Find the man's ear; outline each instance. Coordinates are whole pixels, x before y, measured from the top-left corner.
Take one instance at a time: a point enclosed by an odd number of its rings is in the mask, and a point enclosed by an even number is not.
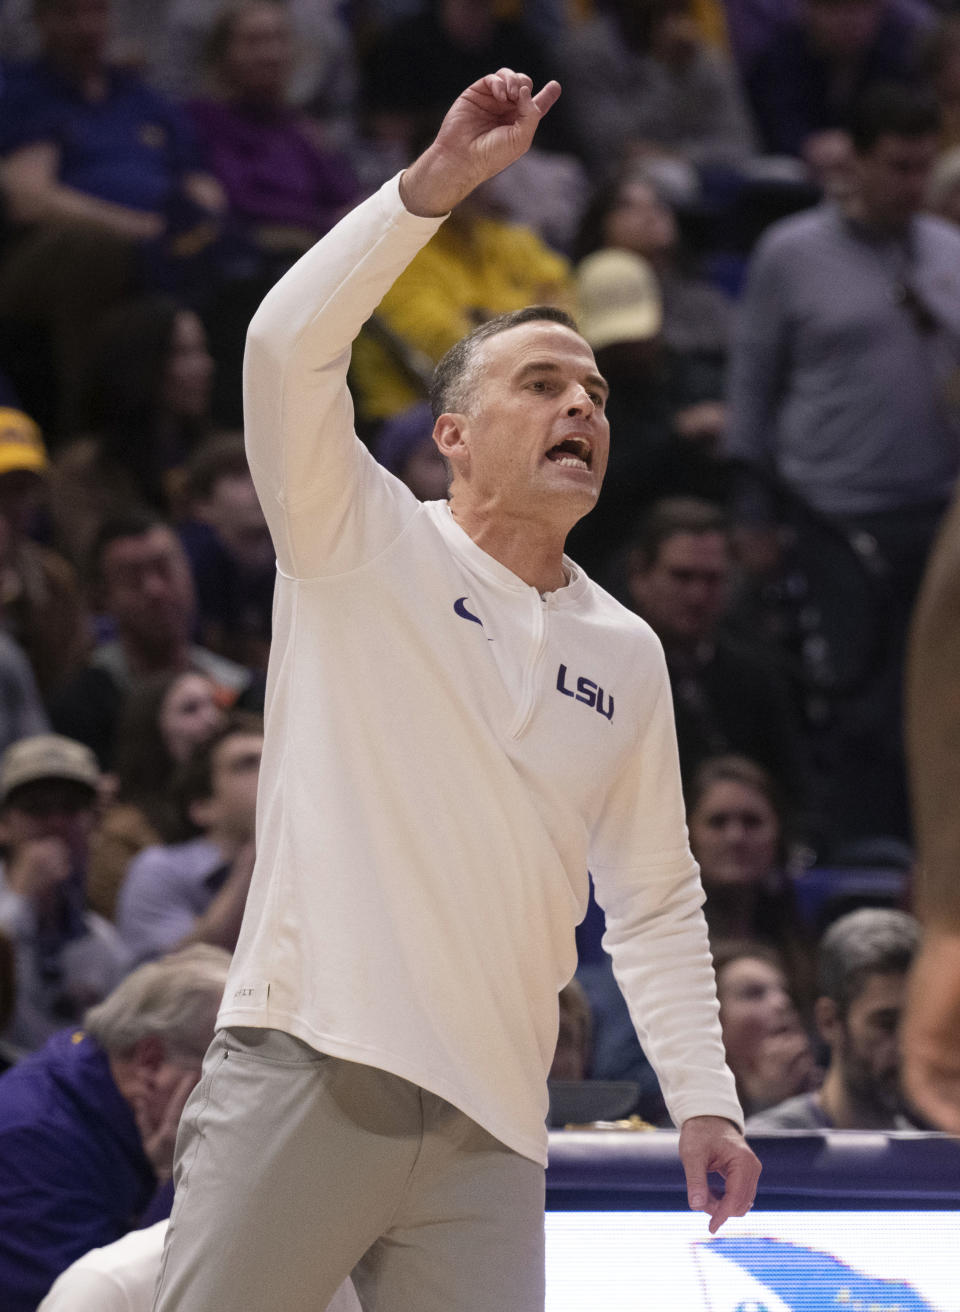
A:
[[[815,1000],[813,1010],[814,1021],[819,1034],[826,1044],[832,1048],[836,1043],[842,1028],[842,1023],[837,1006],[833,999],[821,995]]]
[[[440,415],[436,421],[433,432],[433,438],[441,454],[455,474],[464,474],[469,466],[469,444],[466,439],[468,422],[465,415],[458,413],[445,413]]]

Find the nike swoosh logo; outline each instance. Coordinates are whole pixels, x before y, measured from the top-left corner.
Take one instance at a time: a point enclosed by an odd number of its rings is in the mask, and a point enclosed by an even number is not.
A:
[[[454,601],[454,611],[460,617],[478,624],[482,626],[482,621],[467,609],[465,603],[468,597],[465,595]]]

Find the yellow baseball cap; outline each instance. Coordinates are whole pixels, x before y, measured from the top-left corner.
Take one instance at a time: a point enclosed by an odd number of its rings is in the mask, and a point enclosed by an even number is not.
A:
[[[0,474],[18,470],[29,470],[39,474],[46,470],[48,463],[47,454],[38,425],[23,411],[7,407],[0,407]]]

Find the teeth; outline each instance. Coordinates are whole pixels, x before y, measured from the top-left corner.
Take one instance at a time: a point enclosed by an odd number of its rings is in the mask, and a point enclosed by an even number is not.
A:
[[[587,468],[586,462],[579,457],[569,455],[565,455],[558,458],[555,462],[563,466],[581,468]]]

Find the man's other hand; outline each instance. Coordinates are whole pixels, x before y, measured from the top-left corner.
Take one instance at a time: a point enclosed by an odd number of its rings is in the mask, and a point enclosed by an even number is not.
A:
[[[730,1216],[745,1216],[754,1202],[761,1165],[737,1127],[725,1118],[710,1116],[696,1116],[684,1122],[680,1132],[679,1152],[686,1178],[689,1204],[692,1210],[706,1212],[710,1217],[709,1231],[713,1235]],[[707,1177],[710,1172],[718,1173],[725,1181],[725,1193],[721,1199],[710,1189]]]
[[[551,80],[534,96],[530,77],[505,67],[476,81],[459,96],[445,116],[435,140],[401,177],[400,195],[407,210],[423,217],[438,217],[449,212],[477,186],[503,170],[527,152],[540,121],[560,96],[560,84]]]

